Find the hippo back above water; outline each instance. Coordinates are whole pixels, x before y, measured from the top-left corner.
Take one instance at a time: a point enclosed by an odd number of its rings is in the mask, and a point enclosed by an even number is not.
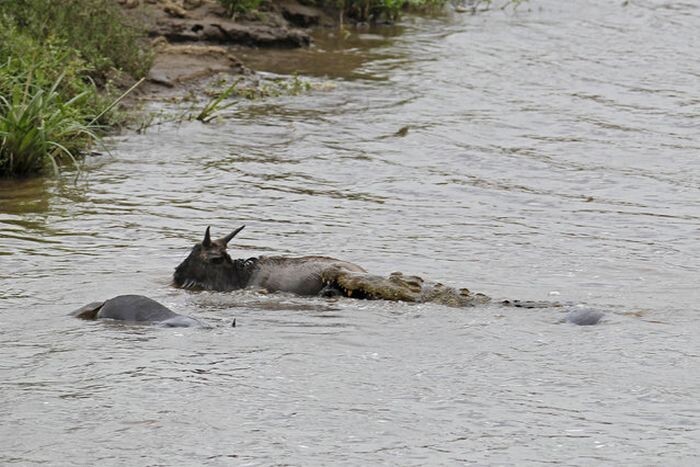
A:
[[[106,319],[145,324],[155,324],[165,327],[203,327],[203,323],[191,317],[176,313],[153,299],[140,295],[122,295],[103,301],[93,302],[82,307],[72,313],[76,317],[87,320]]]

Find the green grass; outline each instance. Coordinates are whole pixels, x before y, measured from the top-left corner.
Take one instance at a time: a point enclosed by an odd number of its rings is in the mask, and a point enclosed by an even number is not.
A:
[[[47,90],[37,88],[31,84],[31,75],[28,75],[26,84],[16,83],[8,96],[0,96],[0,176],[27,176],[45,171],[48,165],[57,173],[62,162],[69,161],[78,166],[77,154],[80,150],[89,146],[99,138],[95,132],[97,128],[94,123],[85,122],[87,116],[83,114],[84,105],[83,101],[90,96],[85,92],[64,101],[58,90],[62,81],[62,76]]]
[[[232,84],[227,87],[211,98],[198,114],[194,118],[204,123],[208,123],[214,119],[222,111],[236,104],[236,101],[225,101],[237,92],[237,88],[242,79],[238,79]]]
[[[238,14],[244,14],[256,10],[261,4],[263,0],[217,0],[225,8],[228,15],[233,18]]]
[[[126,17],[114,0],[0,0],[0,12],[21,31],[42,43],[59,40],[68,48],[77,51],[90,69],[90,75],[94,78],[101,78],[108,74],[113,67],[137,78],[144,76],[150,68],[152,61],[152,53],[145,39],[145,31],[138,24]]]
[[[77,165],[81,154],[88,151],[106,129],[119,123],[113,103],[116,92],[109,83],[109,78],[120,74],[135,77],[143,76],[151,66],[150,49],[145,43],[143,33],[129,23],[113,0],[0,0],[0,177],[19,177],[58,171],[60,166],[67,162]]]

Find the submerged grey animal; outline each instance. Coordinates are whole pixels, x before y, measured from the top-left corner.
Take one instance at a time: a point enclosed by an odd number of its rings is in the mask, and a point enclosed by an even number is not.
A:
[[[578,325],[597,325],[605,316],[604,312],[591,308],[568,305],[552,302],[509,300],[504,300],[500,303],[505,306],[530,309],[537,308],[563,308],[567,312],[562,322],[566,322]]]
[[[571,323],[578,325],[596,325],[604,318],[605,314],[601,311],[588,308],[574,308],[566,314],[565,321]]]
[[[155,324],[166,327],[190,327],[194,326],[207,327],[202,322],[190,317],[176,313],[153,299],[140,295],[122,295],[103,301],[93,302],[82,307],[72,313],[76,317],[87,320],[104,319],[110,319],[129,322],[147,324]]]

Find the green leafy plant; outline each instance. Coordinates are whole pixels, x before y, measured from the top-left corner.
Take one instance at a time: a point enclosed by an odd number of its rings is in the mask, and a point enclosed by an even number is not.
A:
[[[150,68],[152,61],[152,53],[146,41],[144,29],[124,14],[114,0],[0,0],[0,11],[4,17],[4,25],[12,24],[20,28],[23,33],[41,43],[58,39],[65,47],[75,50],[89,68],[91,77],[103,78],[111,68],[117,68],[137,78],[145,75]]]
[[[239,14],[245,14],[251,12],[255,10],[259,7],[263,0],[218,0],[221,5],[225,8],[228,15],[233,18]]]
[[[223,110],[235,105],[236,101],[223,102],[237,92],[237,87],[241,80],[239,79],[212,98],[196,116],[195,118],[203,123],[207,123],[216,118],[217,114]]]
[[[117,67],[134,75],[143,74],[151,67],[148,53],[137,30],[128,26],[127,21],[112,0],[0,0],[0,177],[36,175],[51,169],[56,173],[63,162],[71,162],[77,166],[81,155],[95,144],[106,125],[116,125],[116,106],[126,93],[115,100],[107,78]],[[95,82],[101,82],[100,90]]]
[[[81,111],[83,99],[87,98],[87,93],[81,93],[64,102],[58,90],[62,80],[60,76],[48,91],[31,85],[31,75],[28,75],[26,86],[16,82],[8,97],[0,96],[0,176],[26,176],[43,172],[49,164],[58,173],[60,163],[67,160],[78,166],[77,155],[81,148],[89,147],[92,143],[98,140],[95,123],[85,123],[85,116]]]

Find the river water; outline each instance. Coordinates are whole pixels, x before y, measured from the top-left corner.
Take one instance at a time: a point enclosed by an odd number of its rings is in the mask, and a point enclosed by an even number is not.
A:
[[[310,51],[243,53],[254,67],[276,73],[300,72],[321,88],[304,95],[240,103],[217,122],[162,126],[112,139],[112,155],[92,158],[76,182],[71,172],[55,179],[0,183],[0,465],[500,465],[698,465],[700,448],[700,355],[698,315],[700,296],[700,6],[694,2],[652,0],[567,2],[534,0],[516,10],[407,19],[398,27],[356,32],[343,40],[322,32]],[[230,249],[233,256],[326,254],[354,262],[380,275],[400,270],[498,297],[582,303],[607,312],[602,325],[585,327],[562,323],[562,311],[509,309],[496,305],[461,310],[436,305],[318,299],[251,293],[194,293],[169,287],[170,274],[209,224],[217,237],[243,224],[247,226]],[[82,304],[124,293],[142,293],[213,325],[213,329],[172,329],[80,321],[66,315]]]

